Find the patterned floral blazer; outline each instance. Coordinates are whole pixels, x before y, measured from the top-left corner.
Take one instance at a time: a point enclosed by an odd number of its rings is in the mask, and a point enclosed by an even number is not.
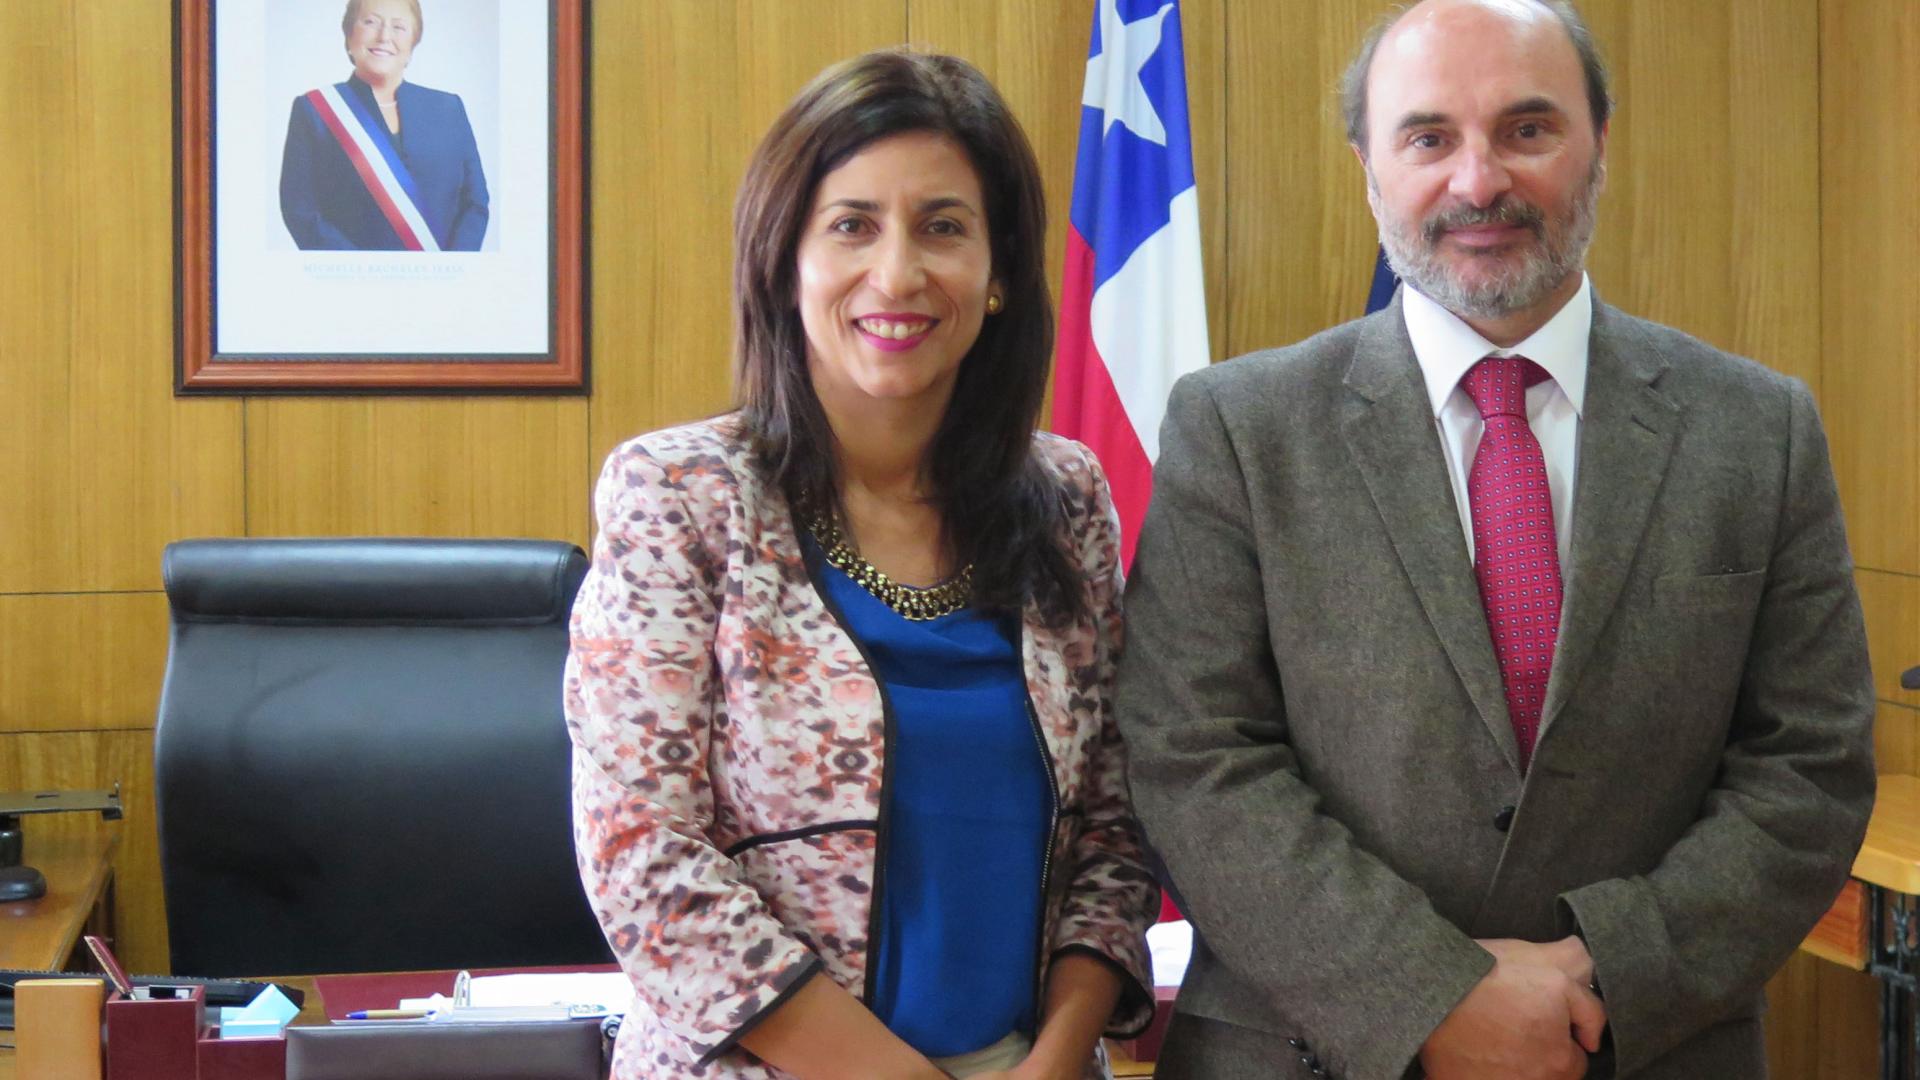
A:
[[[737,1038],[811,977],[828,976],[858,996],[869,986],[884,820],[888,721],[874,676],[813,583],[785,497],[761,483],[734,423],[726,417],[634,438],[610,455],[596,489],[597,534],[592,567],[575,604],[565,694],[573,741],[576,847],[586,890],[619,960],[637,988],[636,1007],[621,1029],[615,1055],[615,1080],[686,1077],[773,1080],[788,1076],[736,1046]],[[1073,441],[1042,434],[1033,449],[1068,494],[1069,549],[1085,574],[1093,617],[1059,625],[1029,604],[1021,642],[1028,691],[1050,760],[1056,805],[1047,868],[1038,993],[1049,961],[1064,950],[1085,949],[1109,961],[1129,977],[1108,1031],[1120,1038],[1138,1033],[1152,1016],[1144,935],[1159,900],[1126,792],[1124,751],[1111,717],[1109,694],[1121,633],[1117,526],[1104,478],[1089,451]],[[1106,1076],[1104,1055],[1096,1055],[1085,1075]]]

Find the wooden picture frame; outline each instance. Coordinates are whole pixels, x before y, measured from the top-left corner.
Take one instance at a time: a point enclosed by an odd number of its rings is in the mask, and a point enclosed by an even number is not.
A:
[[[175,0],[176,394],[511,393],[581,394],[587,392],[586,0],[356,0]]]

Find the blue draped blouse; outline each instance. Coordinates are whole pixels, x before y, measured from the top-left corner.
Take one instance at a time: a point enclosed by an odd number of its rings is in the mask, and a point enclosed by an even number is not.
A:
[[[953,1056],[989,1046],[1016,1030],[1033,1033],[1043,868],[1052,807],[1046,760],[1029,708],[1016,622],[969,608],[933,620],[913,621],[899,615],[838,569],[820,560],[821,581],[852,636],[859,640],[891,707],[890,778],[883,796],[886,831],[878,899],[881,909],[870,1005],[890,1030],[928,1057]]]

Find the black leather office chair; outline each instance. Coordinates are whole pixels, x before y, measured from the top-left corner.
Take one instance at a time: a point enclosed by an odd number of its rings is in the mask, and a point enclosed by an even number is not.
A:
[[[183,541],[167,547],[163,575],[172,613],[171,647],[155,736],[156,795],[173,970],[179,974],[258,975],[595,963],[610,956],[585,900],[571,850],[569,751],[560,702],[569,608],[587,566],[572,544],[518,540],[236,539]]]

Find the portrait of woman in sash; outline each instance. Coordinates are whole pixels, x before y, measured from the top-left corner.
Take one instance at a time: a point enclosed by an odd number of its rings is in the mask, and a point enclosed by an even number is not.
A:
[[[279,178],[280,216],[301,250],[480,251],[489,225],[489,196],[481,160],[465,105],[458,95],[406,82],[404,75],[424,32],[419,0],[349,0],[341,23],[345,49],[354,69],[346,81],[311,89],[293,99]]]

